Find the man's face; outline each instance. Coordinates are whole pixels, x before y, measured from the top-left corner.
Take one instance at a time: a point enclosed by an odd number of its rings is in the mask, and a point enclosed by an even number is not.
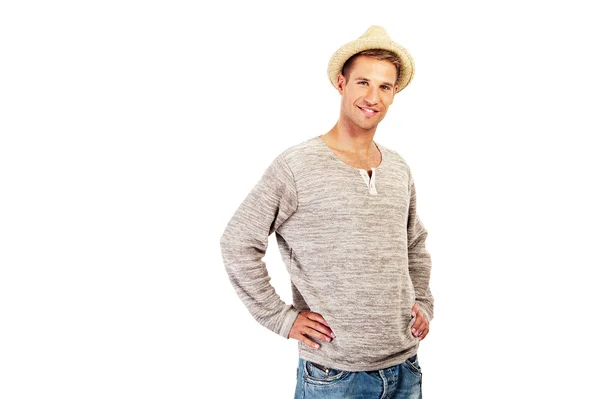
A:
[[[392,103],[397,89],[395,85],[396,77],[396,68],[391,62],[378,60],[367,56],[358,56],[354,63],[346,82],[342,74],[338,75],[338,90],[342,96],[341,115],[349,124],[364,130],[373,130],[384,117],[388,108]]]

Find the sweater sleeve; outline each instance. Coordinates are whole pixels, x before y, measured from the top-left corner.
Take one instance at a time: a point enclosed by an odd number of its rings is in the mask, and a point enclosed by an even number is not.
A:
[[[411,173],[409,171],[409,183],[410,197],[409,212],[407,226],[409,269],[409,273],[414,287],[416,300],[420,309],[425,315],[430,322],[433,317],[434,307],[434,299],[431,293],[429,285],[432,264],[430,255],[426,247],[426,240],[428,233],[419,217],[417,213],[417,199],[414,181]]]
[[[271,283],[265,263],[262,259],[266,252],[269,236],[281,226],[297,209],[297,198],[295,182],[292,172],[281,153],[272,162],[232,216],[221,237],[220,243],[225,269],[236,293],[254,318],[263,326],[287,339],[292,326],[300,311],[294,307],[283,302]]]

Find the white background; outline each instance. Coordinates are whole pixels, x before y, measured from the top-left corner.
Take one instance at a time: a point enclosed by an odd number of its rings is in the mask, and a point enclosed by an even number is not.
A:
[[[362,35],[371,24],[381,25],[412,54],[417,68],[413,82],[398,95],[374,139],[402,154],[413,170],[419,197],[418,212],[429,233],[428,245],[433,261],[431,288],[436,300],[435,318],[419,352],[426,398],[592,398],[600,395],[597,383],[598,330],[598,176],[599,91],[598,24],[590,2],[520,1],[355,2],[347,1],[287,2],[102,1],[2,2],[0,15],[0,398],[292,398],[296,381],[297,341],[284,339],[256,323],[236,295],[224,270],[218,240],[230,217],[275,156],[288,147],[329,130],[339,116],[339,95],[326,79],[327,60],[338,47]],[[290,281],[272,235],[265,259],[274,285],[284,301],[291,303]]]

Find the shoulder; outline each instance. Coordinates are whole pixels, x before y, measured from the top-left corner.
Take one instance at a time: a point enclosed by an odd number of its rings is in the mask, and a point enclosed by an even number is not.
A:
[[[307,156],[314,153],[317,143],[318,136],[316,136],[303,140],[303,141],[293,145],[286,148],[280,152],[279,156],[283,157],[287,161],[291,161],[295,159]]]
[[[317,159],[319,153],[322,149],[319,142],[316,140],[321,140],[318,136],[314,136],[298,143],[290,146],[281,151],[276,157],[281,162],[287,166],[290,170],[294,171],[300,169],[309,165]]]
[[[282,180],[294,181],[296,172],[298,171],[310,161],[312,154],[317,153],[318,145],[314,137],[287,147],[277,153],[271,159],[270,163],[265,172],[265,175],[273,175],[278,177]]]
[[[404,157],[399,151],[395,150],[388,146],[381,143],[378,140],[374,140],[376,144],[380,149],[382,153],[382,156],[386,158],[386,162],[388,161],[394,166],[400,169],[406,170],[410,176],[411,173],[410,168],[407,162]]]

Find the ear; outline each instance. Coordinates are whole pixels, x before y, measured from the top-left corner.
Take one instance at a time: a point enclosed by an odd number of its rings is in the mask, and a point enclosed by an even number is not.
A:
[[[337,77],[337,85],[336,87],[339,93],[342,94],[344,89],[347,82],[346,82],[344,77],[340,72]]]

